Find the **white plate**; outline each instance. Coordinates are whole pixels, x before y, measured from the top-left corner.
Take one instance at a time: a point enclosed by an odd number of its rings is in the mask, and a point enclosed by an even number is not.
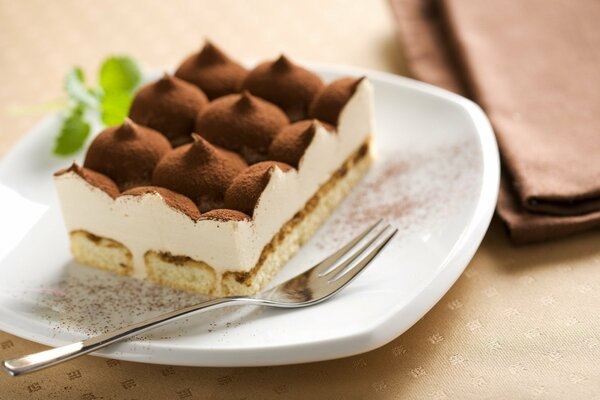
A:
[[[377,160],[370,173],[316,235],[282,271],[273,283],[280,282],[314,263],[363,227],[381,217],[391,220],[401,230],[386,249],[357,280],[333,299],[313,307],[293,311],[258,308],[248,306],[218,310],[182,321],[100,351],[97,355],[131,361],[192,366],[248,366],[299,363],[344,357],[374,349],[392,340],[413,325],[444,295],[466,267],[483,238],[495,207],[499,178],[499,160],[496,143],[489,122],[478,106],[468,100],[432,86],[390,74],[336,66],[312,66],[327,81],[343,75],[367,75],[375,87],[375,103]],[[49,155],[59,119],[52,116],[30,132],[6,157],[0,166],[0,329],[35,342],[56,346],[83,339],[87,334],[100,332],[196,300],[196,296],[161,288],[129,278],[122,278],[76,264],[71,257],[50,174],[70,162]]]

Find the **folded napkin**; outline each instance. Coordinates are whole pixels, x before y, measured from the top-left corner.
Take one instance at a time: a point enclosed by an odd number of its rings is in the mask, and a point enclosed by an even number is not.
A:
[[[600,225],[600,0],[390,0],[397,22],[399,33],[412,74],[417,78],[471,97],[485,109],[493,125],[499,144],[503,166],[503,174],[497,211],[515,242],[524,243],[564,236]]]

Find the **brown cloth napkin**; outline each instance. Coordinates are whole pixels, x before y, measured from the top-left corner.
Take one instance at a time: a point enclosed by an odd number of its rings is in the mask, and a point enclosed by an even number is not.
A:
[[[390,0],[396,17],[400,36],[411,71],[416,78],[469,96],[479,103],[487,113],[495,129],[503,162],[503,177],[497,209],[515,243],[526,243],[564,236],[600,225],[600,0]]]

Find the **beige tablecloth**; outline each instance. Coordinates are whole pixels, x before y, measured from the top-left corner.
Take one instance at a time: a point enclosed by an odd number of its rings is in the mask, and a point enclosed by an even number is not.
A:
[[[193,368],[138,364],[104,359],[89,356],[37,374],[14,379],[0,375],[0,399],[251,399],[295,399],[318,398],[382,399],[583,398],[600,398],[600,232],[594,231],[565,240],[521,248],[510,246],[499,223],[494,222],[474,260],[450,292],[414,327],[388,345],[364,355],[314,364],[263,368]],[[397,73],[407,73],[395,38],[390,10],[384,1],[266,1],[104,1],[0,1],[0,9],[0,154],[4,154],[45,113],[30,106],[51,101],[61,95],[63,74],[72,64],[80,64],[92,76],[101,58],[111,53],[129,53],[145,63],[158,67],[173,64],[199,45],[206,35],[239,58],[270,58],[282,51],[297,59],[356,65]],[[4,359],[44,348],[0,331],[0,359]]]

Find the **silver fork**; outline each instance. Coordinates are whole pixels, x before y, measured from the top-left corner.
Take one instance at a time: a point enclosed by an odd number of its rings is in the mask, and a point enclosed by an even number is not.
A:
[[[310,306],[321,302],[333,296],[349,284],[371,261],[383,248],[398,230],[380,220],[337,251],[305,272],[300,274],[273,288],[251,297],[233,297],[217,298],[176,310],[100,335],[75,343],[13,359],[3,361],[2,365],[9,375],[16,376],[40,370],[100,349],[134,335],[156,328],[172,321],[193,315],[201,312],[231,305],[247,304],[283,308],[296,308]]]

